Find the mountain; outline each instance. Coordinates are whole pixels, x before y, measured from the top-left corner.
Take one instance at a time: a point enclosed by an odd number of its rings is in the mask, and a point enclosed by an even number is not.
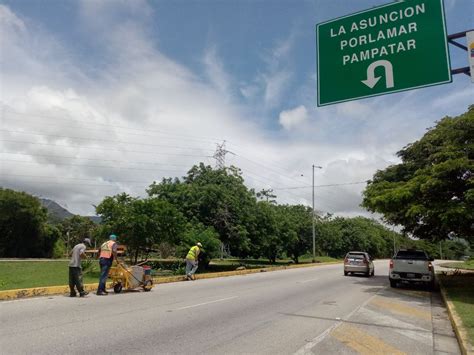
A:
[[[61,206],[56,202],[50,199],[40,198],[40,201],[43,207],[45,207],[48,211],[48,216],[49,222],[54,224],[61,223],[65,219],[74,216],[74,214],[70,212],[65,208]],[[98,216],[84,216],[90,219],[95,223],[98,224],[101,222],[101,218]]]
[[[48,211],[48,216],[49,222],[56,224],[61,222],[65,219],[73,216],[74,214],[70,212],[66,209],[61,206],[57,203],[55,201],[43,198],[39,199],[43,207],[45,207]]]

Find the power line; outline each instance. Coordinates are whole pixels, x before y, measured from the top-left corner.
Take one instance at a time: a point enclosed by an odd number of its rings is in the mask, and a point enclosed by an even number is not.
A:
[[[121,186],[109,184],[110,185],[102,184],[97,184],[81,183],[61,182],[61,185],[72,186],[76,186],[101,187],[105,188],[122,189],[122,187]],[[58,185],[58,182],[54,181],[35,181],[34,183],[35,185],[39,184],[48,185]],[[19,185],[10,182],[9,185],[12,186]],[[141,184],[140,187],[144,187]],[[137,185],[136,185],[137,188],[139,186]],[[130,185],[134,186],[135,188],[135,185]]]
[[[95,150],[112,151],[116,151],[124,153],[133,153],[150,154],[159,155],[180,156],[195,157],[204,158],[209,157],[202,155],[182,154],[166,153],[160,152],[142,151],[128,150],[115,148],[95,147],[90,147],[79,145],[75,145],[71,144],[67,145],[62,145],[47,143],[40,143],[24,141],[12,140],[4,139],[0,139],[0,142],[6,142],[17,143],[37,145],[41,145],[58,147],[65,148],[73,148],[88,149]]]
[[[70,121],[81,123],[111,127],[118,129],[132,130],[145,132],[149,133],[152,132],[165,135],[180,137],[205,141],[210,141],[214,142],[222,139],[190,135],[177,134],[154,129],[149,129],[145,130],[128,126],[123,126],[115,125],[104,123],[100,123],[92,121],[84,120],[79,120],[71,118],[58,117],[45,115],[31,114],[19,112],[8,107],[8,105],[3,104],[6,112],[28,117],[33,117],[53,119],[57,120]]]
[[[89,141],[95,141],[112,143],[125,144],[144,146],[150,146],[154,147],[182,149],[187,149],[196,150],[196,147],[184,147],[174,146],[162,145],[146,143],[131,142],[105,139],[93,138],[80,137],[61,135],[48,134],[35,132],[29,132],[9,130],[4,129],[0,129],[0,131],[11,133],[31,135],[51,137],[82,140]],[[208,151],[211,152],[211,150],[207,149],[198,148],[204,151]]]
[[[280,176],[290,180],[296,181],[301,183],[302,182],[296,179],[296,178],[285,175],[278,171],[265,165],[254,161],[241,155],[237,154],[234,155],[252,163],[256,165],[261,166],[265,168],[270,171],[271,171]]]
[[[17,155],[37,157],[56,158],[66,159],[85,160],[90,161],[111,162],[135,164],[160,165],[182,167],[189,167],[189,165],[179,164],[160,163],[156,162],[146,161],[132,161],[122,160],[91,158],[86,158],[71,156],[40,154],[26,153],[12,152],[4,151],[0,153],[1,154],[6,154]]]
[[[325,187],[330,187],[343,186],[350,185],[365,184],[370,180],[364,180],[366,181],[352,182],[344,183],[332,184],[320,185],[316,185],[314,186],[315,188],[318,187],[318,188]],[[278,188],[280,187],[273,188],[276,190],[288,190],[297,189],[312,188],[313,186],[311,185],[307,186],[303,186],[289,187],[284,187]]]
[[[1,173],[0,176],[24,177],[29,178],[35,178],[58,179],[58,176],[33,175],[27,174],[9,174]],[[147,181],[145,181],[127,180],[121,181],[118,180],[114,181],[104,181],[109,184],[114,183],[143,183],[147,184],[151,182]],[[87,181],[97,181],[97,179],[86,178],[82,178],[62,177],[61,175],[60,179],[76,180]]]
[[[128,170],[151,171],[157,172],[162,171],[171,171],[178,172],[176,171],[181,171],[183,170],[173,169],[159,169],[161,170],[146,168],[124,167],[98,165],[79,164],[69,163],[48,162],[48,164],[56,165],[69,166],[85,167],[92,168],[118,169]],[[39,162],[33,161],[16,160],[10,159],[0,159],[0,161],[9,162],[21,163],[26,164],[40,164]]]
[[[282,171],[285,171],[285,169],[276,165],[277,164],[272,163],[272,165],[276,168],[280,170],[280,172],[277,171],[265,165],[254,161],[249,159],[242,155],[239,156],[241,157],[257,165],[258,165],[262,166],[279,174],[295,181],[302,182],[294,177],[288,176],[282,173]],[[238,147],[238,146],[232,143],[230,143],[230,144],[234,145]],[[237,155],[239,154],[234,154]],[[237,151],[238,153],[238,150]]]

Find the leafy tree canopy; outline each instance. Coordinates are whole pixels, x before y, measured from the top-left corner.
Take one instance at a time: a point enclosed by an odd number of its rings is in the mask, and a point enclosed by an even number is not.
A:
[[[54,244],[59,235],[57,228],[47,224],[47,212],[38,199],[26,193],[0,188],[0,257],[51,257]]]
[[[148,195],[168,201],[176,207],[190,221],[194,220],[214,229],[218,234],[221,241],[229,246],[232,251],[233,255],[240,256],[248,255],[251,245],[248,228],[253,213],[255,209],[256,199],[253,191],[248,189],[245,185],[239,169],[234,167],[222,169],[214,169],[201,163],[194,166],[182,180],[176,179],[163,179],[161,183],[153,183],[148,190]]]
[[[450,233],[463,238],[472,240],[474,233],[474,104],[467,112],[457,117],[447,117],[438,122],[436,126],[430,129],[420,140],[410,144],[397,153],[402,162],[377,172],[366,188],[362,205],[371,211],[381,213],[388,223],[402,225],[405,231],[421,239],[438,240],[446,239]]]
[[[172,205],[168,202],[157,198],[153,198],[139,199],[123,193],[112,197],[106,197],[96,208],[97,214],[101,216],[103,224],[102,228],[104,237],[111,233],[119,234],[119,242],[127,245],[130,255],[133,256],[136,262],[141,250],[148,248],[152,248],[156,243],[165,242],[177,243],[180,239],[185,222],[185,220],[180,212]]]
[[[90,218],[77,215],[67,218],[62,221],[60,225],[60,229],[62,232],[62,238],[67,244],[69,250],[76,244],[80,242],[85,238],[93,238],[98,227]]]

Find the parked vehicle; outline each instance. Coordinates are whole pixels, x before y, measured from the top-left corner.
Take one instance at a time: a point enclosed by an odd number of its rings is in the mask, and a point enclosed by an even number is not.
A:
[[[365,252],[355,251],[351,251],[346,254],[344,261],[344,275],[346,276],[350,273],[352,274],[357,273],[361,273],[367,276],[374,276],[375,271],[373,261],[369,254]]]
[[[389,269],[389,278],[391,287],[396,287],[399,282],[418,283],[423,283],[429,287],[434,288],[434,268],[432,262],[434,259],[429,257],[427,253],[423,250],[404,249],[400,249],[390,261]]]

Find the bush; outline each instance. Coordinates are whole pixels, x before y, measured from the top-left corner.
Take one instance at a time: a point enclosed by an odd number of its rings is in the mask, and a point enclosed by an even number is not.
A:
[[[55,243],[54,244],[52,255],[52,258],[57,259],[65,257],[67,252],[66,249],[66,247],[64,241],[61,239],[57,239]]]

